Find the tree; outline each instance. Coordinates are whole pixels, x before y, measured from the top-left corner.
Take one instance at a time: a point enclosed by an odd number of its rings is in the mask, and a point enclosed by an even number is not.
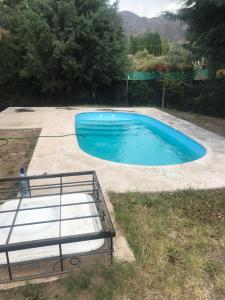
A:
[[[157,33],[146,32],[142,35],[136,36],[137,37],[131,36],[130,39],[130,47],[129,47],[131,55],[132,54],[134,54],[139,51],[147,50],[149,54],[152,54],[156,56],[160,56],[162,51],[162,47],[160,35]]]
[[[154,90],[149,87],[147,82],[145,81],[131,81],[129,89],[129,94],[128,94],[130,102],[133,104],[131,105],[151,105],[154,100],[155,96],[155,94]]]
[[[170,49],[169,44],[167,38],[161,38],[161,49],[162,55],[166,55],[169,51]]]
[[[0,84],[19,84],[23,86],[26,84],[43,91],[47,91],[68,90],[78,83],[87,87],[94,92],[102,84],[110,84],[111,80],[124,78],[126,73],[127,59],[124,37],[121,20],[117,13],[117,5],[109,5],[108,0],[4,0],[0,5],[0,28],[8,32],[8,36],[0,40]],[[7,61],[2,58],[7,54]],[[8,70],[15,70],[8,72]]]
[[[145,47],[149,53],[149,54],[153,54],[155,56],[160,56],[162,48],[160,35],[157,33],[146,32],[143,36],[143,41],[144,39],[143,45],[144,43]]]
[[[137,51],[138,46],[137,43],[137,38],[131,35],[129,39],[129,51],[131,54],[135,54]]]
[[[207,57],[214,71],[215,71],[220,67],[225,67],[225,40],[224,36],[225,28],[225,0],[183,0],[183,8],[179,10],[179,11],[176,17],[183,21],[188,25],[187,38],[190,44],[192,51],[199,54]]]

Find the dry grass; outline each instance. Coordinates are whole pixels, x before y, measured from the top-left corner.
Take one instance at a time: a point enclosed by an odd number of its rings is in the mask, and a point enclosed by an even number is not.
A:
[[[32,157],[33,153],[37,140],[36,138],[31,139],[27,137],[38,136],[40,133],[40,129],[28,129],[18,130],[0,129],[0,137],[2,138],[9,137],[18,138],[20,137],[25,139],[13,140],[9,140],[8,144],[0,148],[0,166],[1,164],[0,173],[0,177],[18,176],[20,167],[24,167],[27,168]],[[0,147],[4,142],[5,141],[0,141]]]
[[[1,137],[0,144],[0,177],[16,177],[19,175],[19,171],[21,167],[27,168],[32,157],[35,146],[37,141],[37,137],[40,133],[40,129],[28,129],[18,130],[0,129],[0,139]],[[1,184],[1,188],[9,188],[7,195],[1,191],[0,195],[0,199],[5,199],[6,197],[13,197],[18,189],[17,184],[14,182],[7,183]],[[7,139],[7,137],[14,138],[12,139]],[[35,138],[29,138],[33,136]]]
[[[221,299],[225,298],[225,269],[224,265],[225,259],[225,190],[218,191],[191,191],[157,194],[140,194],[136,193],[124,194],[111,194],[111,198],[115,208],[117,220],[125,230],[127,237],[137,259],[137,276],[142,278],[138,293],[140,297],[144,298],[155,299]],[[152,297],[155,292],[156,298]]]

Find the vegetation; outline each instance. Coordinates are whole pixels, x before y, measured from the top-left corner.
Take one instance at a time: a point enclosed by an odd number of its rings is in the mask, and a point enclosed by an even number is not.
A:
[[[94,93],[99,85],[108,84],[113,80],[124,78],[127,65],[127,58],[121,21],[117,13],[117,5],[109,5],[108,0],[55,0],[21,0],[13,1],[5,0],[0,2],[0,82],[1,86],[20,87],[26,89],[30,88],[45,91],[69,91],[75,86],[84,86]]]
[[[186,48],[185,46],[177,44],[175,46],[174,44],[170,46],[170,50],[168,52],[166,56],[167,69],[168,71],[175,70],[193,70],[193,67],[192,62],[194,59],[193,53],[187,49]]]
[[[182,0],[184,5],[175,17],[187,23],[188,27],[187,44],[172,44],[160,37],[158,33],[147,32],[142,35],[129,37],[127,42],[123,35],[121,20],[117,13],[117,5],[110,5],[108,0],[86,0],[82,1],[66,0],[15,0],[2,0],[0,4],[0,108],[9,105],[67,105],[93,103],[98,97],[98,103],[109,105],[120,105],[125,103],[127,70],[157,72],[156,79],[161,79],[163,73],[170,73],[166,81],[166,101],[167,107],[221,117],[225,116],[225,93],[224,89],[225,67],[225,44],[223,36],[225,23],[225,5],[223,0]],[[158,83],[130,83],[129,101],[131,105],[160,105],[163,92],[158,90]],[[213,73],[217,75],[217,80],[205,83],[201,82],[203,72],[199,72],[200,83],[193,82],[194,68],[200,67],[200,71],[205,69],[208,62]],[[21,93],[23,98],[11,97],[14,93]],[[179,82],[173,79],[180,79],[184,81]],[[47,93],[40,95],[40,91]],[[128,58],[126,48],[129,50]]]
[[[35,286],[33,294],[31,285],[0,293],[0,299],[20,300],[25,299],[29,300],[56,299],[70,300],[75,299],[96,299],[100,300],[119,299],[195,299],[203,300],[214,299],[223,299],[225,295],[225,270],[224,266],[225,240],[225,190],[193,191],[189,190],[170,193],[144,194],[140,193],[110,194],[115,210],[116,220],[122,227],[135,254],[136,262],[132,263],[115,263],[110,266],[104,266],[99,263],[76,271],[65,278],[56,282]]]
[[[223,262],[224,256],[224,243],[225,237],[224,233],[225,191],[221,190],[219,191],[188,191],[171,193],[151,194],[141,194],[137,193],[123,194],[111,194],[111,198],[115,208],[117,221],[121,224],[126,233],[129,243],[133,250],[142,274],[141,286],[139,291],[140,299],[148,298],[183,299],[220,299],[224,297],[225,293],[225,288],[224,281],[225,271]]]
[[[142,35],[136,36],[131,35],[128,42],[129,44],[129,51],[132,55],[139,51],[145,50],[150,54],[154,55],[155,56],[160,56],[162,53],[162,49],[165,53],[168,48],[168,44],[166,40],[164,39],[162,44],[161,36],[157,33],[146,32]],[[163,50],[162,48],[163,45]]]
[[[138,106],[136,105],[145,106],[149,106],[153,104],[154,102],[155,94],[154,90],[149,87],[147,82],[143,81],[134,81],[129,84],[128,99],[129,97],[129,105],[131,105]]]
[[[44,295],[42,294],[42,290],[38,285],[32,284],[28,282],[27,282],[25,286],[24,286],[19,289],[19,293],[21,294],[21,298],[23,299],[30,300],[44,300]],[[15,295],[16,297],[16,294]]]
[[[193,66],[192,61],[193,57],[191,52],[183,47],[182,45],[170,45],[170,48],[166,54],[167,55],[155,56],[151,54],[145,49],[137,51],[134,55],[129,55],[131,62],[131,66],[132,70],[137,71],[152,71],[163,72],[186,71],[193,72]]]
[[[136,52],[134,55],[129,55],[129,58],[131,62],[131,67],[132,71],[142,71],[146,72],[151,71],[156,71],[159,64],[163,64],[165,62],[165,58],[166,57],[162,56],[157,57],[151,54],[150,55],[146,49],[144,50]]]
[[[179,110],[193,112],[207,115],[217,117],[225,117],[225,100],[224,79],[217,80],[202,82],[192,82],[184,81],[166,80],[166,107]],[[162,85],[164,84],[162,81]]]
[[[185,22],[188,26],[188,32],[187,37],[188,43],[183,46],[176,46],[170,45],[169,50],[166,55],[155,57],[146,50],[141,49],[130,57],[134,71],[153,71],[167,73],[180,71],[191,74],[186,76],[180,81],[173,79],[179,79],[170,75],[162,83],[163,86],[166,82],[166,104],[168,108],[194,112],[212,116],[225,117],[225,93],[224,89],[225,45],[224,35],[225,17],[225,4],[223,0],[204,0],[200,1],[194,0],[183,0],[183,7],[175,17]],[[206,82],[202,82],[201,80],[208,75],[205,69],[209,62],[209,74],[211,79],[216,76],[217,80],[213,80]],[[156,102],[160,105],[162,93],[156,95]],[[193,76],[195,70],[197,78],[201,81],[193,82]]]
[[[200,1],[196,0],[183,0],[184,7],[178,12],[177,18],[185,22],[188,26],[188,31],[187,38],[190,44],[191,50],[199,55],[203,55],[208,58],[209,62],[215,73],[219,68],[225,67],[225,54],[224,50],[225,46],[224,32],[225,24],[225,4],[224,0],[204,0]]]
[[[0,177],[18,176],[18,173],[21,167],[27,168],[32,157],[34,149],[36,145],[37,140],[37,136],[39,136],[41,129],[17,129],[19,130],[11,129],[0,129],[0,135],[1,139],[9,137],[16,139],[10,139],[5,146],[5,140],[0,140],[0,166],[1,164],[0,173]],[[34,137],[31,140],[32,135]]]
[[[19,175],[19,171],[21,167],[27,168],[29,164],[33,154],[37,141],[37,137],[40,133],[40,129],[23,129],[17,130],[13,129],[0,129],[0,166],[1,164],[0,173],[0,177],[16,177]],[[9,183],[1,184],[1,188],[9,188],[7,195],[0,192],[0,199],[5,199],[5,197],[13,197],[17,192],[17,184],[13,182]],[[7,141],[3,139],[8,137],[14,138],[16,139],[11,139]],[[29,138],[33,136],[33,139]]]

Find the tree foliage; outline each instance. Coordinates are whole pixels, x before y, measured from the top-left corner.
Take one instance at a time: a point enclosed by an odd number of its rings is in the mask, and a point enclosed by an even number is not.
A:
[[[225,67],[225,1],[223,0],[182,0],[184,5],[182,9],[179,10],[177,17],[188,25],[188,30],[187,37],[190,43],[192,51],[199,54],[207,56],[214,70],[215,70],[219,67]]]
[[[132,81],[129,85],[129,94],[128,92],[129,101],[130,105],[151,105],[154,101],[155,94],[154,90],[149,87],[147,82],[145,81]]]
[[[168,72],[185,71],[191,74],[193,70],[193,62],[194,58],[191,52],[181,45],[177,44],[173,44],[175,45],[170,45],[170,48],[166,55],[159,56],[155,56],[151,54],[145,49],[139,51],[134,54],[130,54],[129,56],[131,63],[131,71],[143,71],[147,72],[149,71],[164,72],[164,73]]]
[[[117,13],[117,5],[110,5],[107,0],[3,0],[0,4],[0,84],[13,84],[17,86],[29,86],[46,91],[69,90],[76,84],[85,85],[94,91],[100,84],[109,84],[112,79],[123,78],[126,70],[127,60],[125,44],[121,20]]]
[[[141,51],[146,49],[150,55],[151,54],[152,54],[156,56],[160,56],[162,53],[162,43],[160,35],[157,33],[146,32],[142,35],[136,36],[130,36],[129,45],[129,51],[131,54],[135,54],[136,52]],[[165,52],[169,48],[168,45],[167,41],[165,39],[163,42],[163,49]]]

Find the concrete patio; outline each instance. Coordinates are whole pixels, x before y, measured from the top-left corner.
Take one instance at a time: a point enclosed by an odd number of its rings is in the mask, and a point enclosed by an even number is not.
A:
[[[119,108],[112,110],[117,110],[130,111],[140,113],[154,117],[168,124],[186,134],[202,144],[207,150],[207,155],[196,161],[188,163],[171,166],[138,166],[115,163],[99,159],[89,155],[81,150],[78,145],[76,137],[72,136],[61,138],[39,138],[28,171],[29,175],[37,174],[75,171],[96,170],[98,176],[104,191],[113,191],[117,192],[136,191],[148,192],[165,191],[171,191],[190,188],[197,189],[220,188],[225,186],[225,138],[216,134],[198,127],[190,123],[153,108],[129,108],[125,109]],[[0,114],[0,128],[14,129],[27,128],[42,128],[41,135],[61,135],[74,133],[74,115],[83,112],[101,110],[100,108],[81,107],[63,108],[34,107],[29,109],[13,108],[8,108]]]

